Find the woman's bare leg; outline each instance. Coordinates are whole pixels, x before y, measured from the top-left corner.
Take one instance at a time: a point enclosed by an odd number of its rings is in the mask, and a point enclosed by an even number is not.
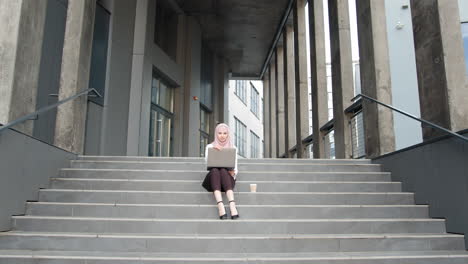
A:
[[[229,203],[231,214],[231,216],[236,215],[238,215],[238,213],[235,202],[231,202]],[[226,190],[226,195],[228,199],[228,201],[234,201],[234,192],[232,190],[228,190],[227,192]]]
[[[211,187],[212,187],[214,191],[213,192],[215,199],[216,200],[219,213],[219,216],[222,216],[226,214],[225,208],[223,203],[222,202],[223,200],[221,194],[221,174],[218,168],[212,168],[210,172],[211,174],[210,180],[211,182]]]
[[[224,205],[222,201],[223,201],[221,193],[221,191],[217,190],[216,190],[212,193],[214,193],[214,196],[217,203],[218,208],[219,216],[226,214],[226,213]]]

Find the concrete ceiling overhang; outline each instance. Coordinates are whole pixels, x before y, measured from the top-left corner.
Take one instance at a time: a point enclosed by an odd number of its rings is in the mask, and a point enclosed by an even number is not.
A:
[[[265,62],[271,54],[270,49],[277,42],[276,38],[279,38],[277,31],[284,22],[284,18],[290,4],[291,0],[176,0],[178,6],[182,9],[185,14],[195,17],[200,24],[202,29],[204,39],[212,50],[223,57],[227,59],[233,78],[258,78],[261,76]]]

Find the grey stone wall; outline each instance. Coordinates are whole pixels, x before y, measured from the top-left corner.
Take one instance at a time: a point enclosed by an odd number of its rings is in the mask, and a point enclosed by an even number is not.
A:
[[[39,74],[39,67],[41,59],[41,53],[47,2],[43,0],[38,1],[30,0],[12,1],[4,0],[0,0],[0,113],[0,122],[7,123],[32,112],[36,109],[36,103],[37,89]],[[33,121],[28,121],[16,126],[17,129],[31,135],[33,132]]]
[[[74,159],[77,155],[42,142],[14,130],[7,130],[0,133],[0,231],[5,231],[10,229],[10,220],[12,215],[24,214],[25,202],[29,200],[38,200],[38,189],[48,187],[49,177],[57,176],[58,168],[68,167],[69,159]]]
[[[462,234],[468,234],[468,162],[468,143],[452,137],[442,137],[374,159],[374,163],[383,164],[383,171],[390,171],[392,174],[392,180],[403,183],[403,192],[415,192],[415,200],[417,204],[426,204],[430,205],[430,216],[434,218],[446,218],[447,232]],[[465,240],[468,250],[468,235]],[[468,130],[464,130],[464,135],[468,136]]]

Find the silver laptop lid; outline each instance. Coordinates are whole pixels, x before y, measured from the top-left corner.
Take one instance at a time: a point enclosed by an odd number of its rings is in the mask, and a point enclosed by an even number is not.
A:
[[[207,167],[210,168],[216,167],[221,168],[235,168],[236,153],[236,149],[234,148],[224,148],[220,150],[219,150],[212,148],[208,148]]]

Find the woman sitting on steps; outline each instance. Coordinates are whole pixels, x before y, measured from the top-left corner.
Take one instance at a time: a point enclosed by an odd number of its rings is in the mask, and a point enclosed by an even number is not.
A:
[[[208,191],[214,193],[214,196],[217,203],[220,219],[227,219],[227,215],[222,197],[221,192],[225,192],[229,202],[231,215],[231,219],[237,219],[239,217],[234,198],[233,188],[235,187],[237,171],[237,148],[236,152],[235,168],[210,168],[210,171],[207,175],[202,185]],[[236,148],[232,143],[229,128],[226,124],[222,123],[216,126],[215,133],[215,139],[212,143],[207,145],[205,151],[205,161],[207,158],[209,148],[220,150],[224,148]]]

